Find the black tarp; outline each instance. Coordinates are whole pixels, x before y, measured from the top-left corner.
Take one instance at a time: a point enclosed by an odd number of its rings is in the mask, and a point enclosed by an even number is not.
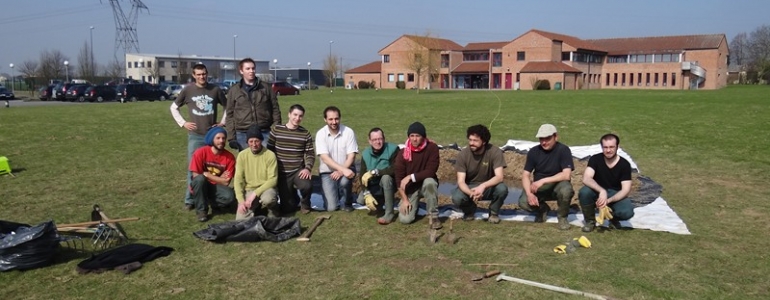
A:
[[[238,242],[248,242],[267,241],[278,242],[287,240],[299,235],[301,233],[300,220],[295,218],[270,218],[263,216],[257,216],[243,220],[231,221],[214,224],[210,224],[208,228],[192,233],[196,237],[206,241],[225,242],[231,241]]]

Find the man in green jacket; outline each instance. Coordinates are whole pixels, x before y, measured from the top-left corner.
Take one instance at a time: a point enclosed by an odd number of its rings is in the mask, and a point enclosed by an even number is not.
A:
[[[245,58],[239,62],[239,71],[242,76],[242,80],[231,87],[227,94],[228,104],[226,108],[226,125],[228,136],[232,138],[229,142],[230,147],[239,151],[248,148],[246,135],[246,131],[253,125],[257,125],[261,128],[262,140],[266,142],[268,138],[270,127],[275,124],[282,124],[281,114],[276,95],[273,92],[270,83],[259,80],[255,74],[255,63],[253,59],[249,58]]]
[[[375,127],[369,131],[369,146],[362,152],[361,175],[362,184],[366,189],[359,195],[358,204],[365,204],[372,211],[378,211],[384,208],[384,215],[376,220],[380,225],[386,225],[392,222],[394,217],[394,195],[395,191],[393,178],[394,174],[393,168],[399,149],[398,145],[386,142],[384,133],[382,129]]]
[[[277,202],[277,193],[276,189],[277,181],[277,160],[275,154],[271,151],[262,146],[262,136],[260,128],[254,125],[249,128],[246,135],[249,148],[244,150],[239,153],[236,159],[234,182],[234,188],[238,205],[236,216],[236,220],[246,219],[252,217],[255,213],[268,209],[268,217],[278,217],[276,206]]]

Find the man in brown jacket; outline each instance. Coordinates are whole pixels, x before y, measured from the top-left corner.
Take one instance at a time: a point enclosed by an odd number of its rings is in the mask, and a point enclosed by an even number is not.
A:
[[[281,114],[278,102],[277,97],[273,92],[270,83],[261,81],[255,74],[255,62],[250,58],[245,58],[239,62],[239,71],[242,76],[242,80],[231,87],[227,94],[228,104],[226,108],[226,126],[228,137],[232,137],[229,143],[230,147],[239,151],[248,148],[246,133],[249,127],[255,124],[262,128],[263,141],[268,141],[269,132],[272,125],[282,124]]]
[[[419,206],[419,199],[424,197],[427,207],[429,221],[432,229],[440,229],[442,226],[438,218],[438,203],[437,194],[438,180],[437,175],[440,159],[438,146],[433,142],[427,139],[425,126],[418,121],[409,126],[407,133],[408,137],[404,147],[397,157],[395,164],[395,182],[398,186],[398,190],[401,200],[399,204],[399,221],[404,224],[412,223],[415,219]]]

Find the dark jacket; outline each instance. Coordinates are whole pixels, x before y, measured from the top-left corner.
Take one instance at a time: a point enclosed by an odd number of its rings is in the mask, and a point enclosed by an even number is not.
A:
[[[281,114],[276,95],[273,92],[269,83],[257,79],[255,86],[247,92],[243,89],[243,80],[237,83],[230,88],[227,94],[228,104],[226,108],[227,117],[226,122],[227,134],[230,139],[235,139],[235,131],[246,131],[252,124],[256,124],[267,131],[274,124],[282,124]]]
[[[439,167],[440,157],[438,146],[434,143],[429,141],[426,147],[420,152],[416,152],[412,153],[412,161],[406,161],[403,157],[403,153],[404,149],[398,152],[395,164],[395,180],[394,184],[398,186],[403,178],[408,176],[415,175],[416,182],[410,182],[406,187],[406,194],[410,195],[421,188],[423,181],[427,178],[434,178],[438,183],[437,172]]]

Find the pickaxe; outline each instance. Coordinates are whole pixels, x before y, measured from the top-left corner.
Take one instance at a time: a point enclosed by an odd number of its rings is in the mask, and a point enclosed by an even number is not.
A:
[[[297,241],[302,242],[306,242],[310,241],[310,237],[313,233],[321,224],[326,219],[328,219],[332,216],[328,215],[323,215],[325,216],[321,216],[317,217],[315,223],[306,231],[299,237],[298,236]]]

